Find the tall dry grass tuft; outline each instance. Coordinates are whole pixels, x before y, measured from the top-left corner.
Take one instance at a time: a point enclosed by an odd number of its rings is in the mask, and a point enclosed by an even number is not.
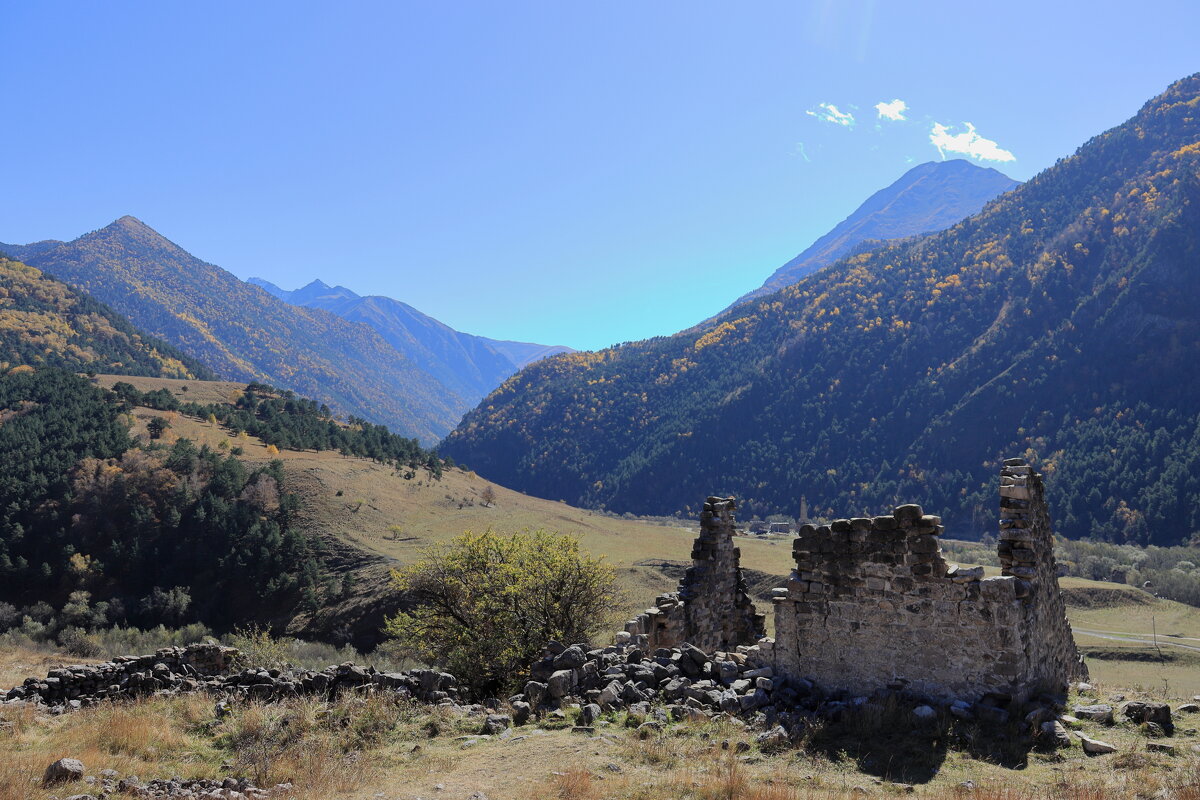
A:
[[[235,709],[233,717],[223,724],[219,741],[232,752],[235,771],[248,776],[259,786],[269,786],[279,783],[294,783],[300,796],[315,798],[340,797],[359,789],[379,773],[374,750],[387,739],[405,713],[405,707],[388,698],[352,698],[345,698],[331,707],[318,700],[298,698],[279,703],[251,703]]]
[[[169,714],[150,709],[146,703],[120,704],[105,703],[76,713],[70,720],[62,735],[62,745],[68,752],[95,753],[102,757],[123,756],[152,762],[173,752],[185,749],[189,743],[187,735],[173,720]]]
[[[36,720],[36,712],[32,706],[20,705],[18,706],[8,706],[0,707],[0,723],[4,723],[0,728],[4,729],[0,734],[0,742],[4,742],[5,736],[22,736]]]
[[[555,775],[552,788],[553,796],[559,800],[593,800],[597,799],[596,788],[591,774],[587,769],[571,768],[565,772]]]
[[[296,796],[312,800],[349,796],[379,776],[378,766],[373,760],[360,758],[357,753],[344,753],[333,735],[325,733],[288,747],[277,755],[260,786],[270,786],[284,782],[293,783],[297,789]]]
[[[799,800],[800,794],[781,777],[765,779],[749,775],[735,754],[730,753],[720,760],[717,770],[700,776],[693,775],[690,780],[691,794],[699,800]]]
[[[7,753],[0,760],[0,798],[7,800],[40,800],[44,795],[40,790],[40,778],[46,764],[38,764],[38,756],[27,754]]]

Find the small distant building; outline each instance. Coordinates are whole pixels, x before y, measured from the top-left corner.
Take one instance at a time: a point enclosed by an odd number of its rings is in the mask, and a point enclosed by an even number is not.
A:
[[[785,522],[774,522],[776,523],[771,523],[768,532],[771,534],[790,534],[792,531],[792,524]]]

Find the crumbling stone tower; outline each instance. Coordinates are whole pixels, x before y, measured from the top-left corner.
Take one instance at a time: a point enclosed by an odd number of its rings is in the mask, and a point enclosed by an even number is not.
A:
[[[924,514],[919,506],[903,505],[887,516],[838,520],[827,526],[803,525],[794,546],[795,569],[785,589],[777,590],[775,601],[776,639],[772,650],[777,672],[816,679],[821,685],[865,693],[892,687],[975,700],[992,693],[1023,701],[1042,692],[1062,693],[1071,679],[1085,674],[1071,635],[1058,585],[1050,523],[1040,476],[1021,459],[1009,459],[1001,471],[1000,555],[1003,576],[984,579],[982,568],[964,569],[946,564],[936,538],[944,531],[940,518]]]
[[[659,596],[654,606],[628,622],[625,629],[632,635],[646,635],[649,648],[672,647],[687,641],[706,652],[729,651],[740,645],[751,645],[765,634],[765,616],[758,613],[747,591],[740,567],[740,549],[734,545],[736,501],[732,498],[709,497],[700,516],[700,534],[693,544],[692,557],[693,563],[680,583],[678,591]]]
[[[1025,656],[1021,681],[1030,690],[1060,691],[1066,681],[1087,679],[1087,671],[1073,639],[1058,581],[1058,572],[1054,554],[1054,540],[1042,477],[1022,459],[1009,459],[1004,462],[1000,477],[1000,529],[997,549],[1003,577],[1013,577],[1017,596],[1022,600],[1022,643]]]

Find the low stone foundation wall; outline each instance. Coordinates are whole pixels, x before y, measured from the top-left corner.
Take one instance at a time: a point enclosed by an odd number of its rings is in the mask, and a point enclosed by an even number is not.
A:
[[[348,663],[318,671],[303,670],[291,671],[246,669],[233,672],[238,650],[211,644],[198,644],[187,647],[163,648],[150,655],[121,657],[100,664],[68,666],[50,671],[45,678],[30,677],[0,697],[0,702],[26,702],[45,706],[56,712],[81,708],[106,700],[202,692],[221,697],[271,701],[301,695],[333,696],[342,691],[391,691],[431,704],[458,700],[456,677],[429,669],[387,673]]]

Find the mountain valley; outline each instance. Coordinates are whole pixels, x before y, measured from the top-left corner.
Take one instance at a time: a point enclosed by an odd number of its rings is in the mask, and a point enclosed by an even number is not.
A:
[[[496,340],[459,332],[400,301],[380,296],[361,297],[343,286],[329,287],[318,279],[295,291],[285,291],[265,280],[251,277],[248,282],[261,287],[277,297],[293,305],[327,310],[347,320],[368,325],[394,347],[457,395],[463,413],[524,366],[546,357],[574,351],[566,347]]]
[[[706,324],[682,333],[531,365],[483,401],[441,444],[441,452],[512,488],[585,506],[654,514],[695,513],[694,486],[737,496],[751,513],[795,515],[804,496],[815,515],[873,514],[914,496],[942,514],[954,535],[979,536],[991,518],[990,471],[1004,454],[1025,453],[1047,469],[1061,534],[1173,545],[1200,533],[1199,390],[1192,365],[1200,348],[1200,323],[1188,298],[1197,298],[1200,190],[1197,114],[1200,76],[1177,82],[1126,123],[1093,138],[1074,154],[945,231],[850,256],[771,295],[738,305]]]

